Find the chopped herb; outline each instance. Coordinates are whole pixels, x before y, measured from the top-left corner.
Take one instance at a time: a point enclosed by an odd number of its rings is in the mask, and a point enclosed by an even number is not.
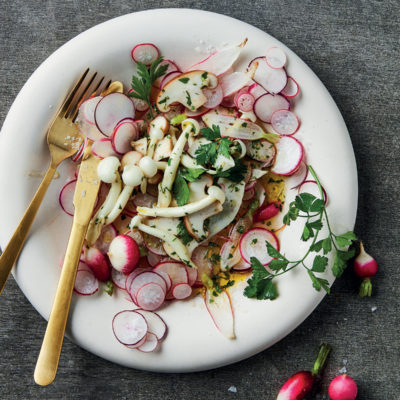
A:
[[[221,258],[219,254],[213,253],[212,253],[210,257],[210,259],[213,264],[217,264],[220,260],[220,258]]]
[[[228,179],[232,181],[233,182],[238,183],[242,181],[247,171],[247,166],[240,161],[239,159],[235,159],[235,166],[225,171],[217,171],[216,176],[219,177],[223,177]]]
[[[201,78],[203,81],[207,79],[208,75],[208,72],[204,72],[201,76]]]
[[[191,97],[188,91],[186,91],[186,97],[187,103],[190,107],[192,104],[192,102]]]
[[[163,59],[164,58],[160,57],[152,63],[148,69],[143,63],[139,62],[137,64],[137,76],[133,75],[132,78],[132,91],[128,95],[135,98],[145,101],[149,107],[149,112],[152,118],[153,116],[150,97],[151,95],[151,89],[153,84],[155,80],[165,74],[170,64],[160,65]]]
[[[193,239],[193,238],[189,233],[187,230],[183,220],[181,219],[177,227],[178,233],[179,238],[180,238],[184,245],[186,245],[192,241]]]
[[[114,290],[114,286],[113,282],[109,280],[109,281],[106,282],[106,286],[104,290],[104,292],[105,292],[110,296],[112,296]]]
[[[187,77],[182,77],[184,78],[180,78],[179,81],[185,84],[186,84],[188,83],[190,79]]]
[[[251,244],[253,244],[253,245],[257,243],[258,241],[257,237],[256,239],[255,237],[253,240],[252,238]]]

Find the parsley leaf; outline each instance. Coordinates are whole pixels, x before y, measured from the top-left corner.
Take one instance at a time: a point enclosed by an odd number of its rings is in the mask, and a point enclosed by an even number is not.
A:
[[[317,277],[311,270],[308,270],[308,273],[312,281],[313,285],[314,288],[318,291],[322,290],[320,289],[323,288],[327,293],[331,293],[330,292],[329,282],[325,279]]]
[[[273,277],[265,268],[256,257],[251,257],[251,264],[253,271],[253,275],[248,281],[248,286],[245,288],[244,293],[245,296],[251,298],[256,298],[260,300],[268,299],[272,300],[276,298],[278,294],[276,287],[273,281]]]
[[[214,176],[227,178],[233,182],[238,183],[242,181],[247,171],[247,166],[237,159],[235,159],[235,166],[225,171],[218,170]]]
[[[151,64],[148,69],[143,63],[139,62],[137,64],[137,76],[133,75],[132,78],[132,91],[128,95],[135,98],[145,101],[148,105],[151,113],[152,113],[151,101],[150,99],[152,86],[155,80],[165,74],[170,64],[160,65],[163,59],[164,58],[160,57]]]
[[[335,277],[340,277],[343,273],[347,266],[347,261],[351,259],[355,254],[355,250],[353,249],[349,249],[351,250],[345,251],[337,250],[332,268],[332,271]]]
[[[172,191],[178,206],[182,206],[186,204],[188,202],[190,193],[189,188],[180,170],[178,170],[173,186]]]
[[[325,272],[325,270],[328,264],[328,258],[324,256],[321,256],[317,255],[314,259],[312,269],[313,272],[317,272],[321,273]]]
[[[197,181],[201,175],[205,172],[205,170],[200,168],[185,168],[187,169],[182,169],[181,172],[182,176],[188,181],[193,182]]]
[[[357,239],[356,235],[351,231],[338,236],[336,236],[336,239],[338,246],[342,248],[350,245],[354,242],[352,241],[356,241]]]
[[[205,127],[200,130],[200,134],[207,139],[210,140],[220,139],[221,137],[220,130],[219,126],[215,125],[212,125],[212,128]]]
[[[216,142],[212,142],[210,143],[204,144],[202,145],[197,149],[195,153],[196,159],[196,163],[199,165],[214,164],[216,160],[217,156],[217,144]]]
[[[187,230],[183,220],[181,220],[178,225],[177,227],[178,233],[179,238],[180,238],[184,245],[186,245],[192,241],[193,239],[193,238],[189,233]]]

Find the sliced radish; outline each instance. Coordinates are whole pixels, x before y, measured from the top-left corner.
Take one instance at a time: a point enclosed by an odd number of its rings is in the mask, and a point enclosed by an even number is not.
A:
[[[251,85],[249,89],[249,93],[256,99],[261,96],[268,93],[262,86],[256,83],[255,83]]]
[[[299,185],[298,189],[298,193],[309,193],[313,195],[318,198],[320,198],[320,194],[317,182],[313,180],[306,180],[301,184]],[[327,194],[323,186],[322,189],[324,197],[324,203],[326,204],[328,199]]]
[[[219,79],[219,83],[223,89],[224,97],[228,97],[234,94],[244,87],[251,83],[251,78],[246,74],[242,72],[233,72],[233,73],[225,75]]]
[[[285,97],[289,98],[293,98],[297,96],[299,92],[299,86],[296,81],[292,77],[288,76],[288,80],[286,85],[284,88],[281,92]]]
[[[134,230],[123,233],[133,238],[139,247],[140,246],[144,246],[144,240],[142,235],[140,231],[138,230]]]
[[[75,215],[74,214],[74,209],[73,200],[75,192],[76,184],[77,180],[75,179],[71,181],[70,181],[64,185],[60,192],[59,197],[59,201],[60,205],[64,212],[71,216]]]
[[[158,309],[163,303],[165,299],[165,292],[163,288],[159,284],[151,282],[144,285],[138,290],[136,298],[137,302],[137,305],[143,309],[148,311],[152,311]]]
[[[265,57],[259,57],[251,61],[248,68],[250,69],[253,63],[257,61],[258,62],[258,66],[254,75],[253,80],[263,87],[267,92],[274,94],[281,92],[285,88],[287,81],[287,75],[285,69],[283,68],[276,69],[269,66]]]
[[[247,93],[243,93],[237,97],[235,102],[237,107],[240,111],[248,112],[252,110],[253,110],[253,106],[255,101],[255,99],[251,94]]]
[[[267,265],[271,262],[272,258],[268,253],[266,243],[266,241],[270,243],[275,249],[279,250],[279,242],[276,236],[271,232],[266,229],[262,228],[255,228],[251,229],[243,235],[240,241],[240,250],[241,256],[247,263],[251,263],[251,257],[256,257],[263,265]]]
[[[224,97],[224,92],[221,85],[219,85],[215,87],[217,88],[211,89],[203,89],[203,94],[207,97],[207,101],[208,102],[204,103],[203,107],[210,109],[217,107],[222,101]]]
[[[117,125],[111,137],[112,145],[115,151],[119,154],[124,154],[132,150],[131,142],[137,139],[139,134],[138,129],[135,123],[129,122],[122,122]]]
[[[97,104],[94,115],[95,115],[95,121],[98,128],[105,136],[110,136],[113,132],[118,122],[119,122],[126,118],[130,118],[134,119],[135,115],[135,108],[131,99],[124,94],[115,92],[107,95]]]
[[[149,268],[145,267],[138,267],[127,276],[125,284],[125,288],[127,292],[129,292],[133,280],[140,274],[144,272],[149,272],[150,270]]]
[[[279,202],[275,202],[268,204],[265,206],[258,209],[255,213],[253,217],[254,222],[256,222],[268,220],[272,218],[278,214],[281,210],[282,206]]]
[[[235,339],[234,326],[234,317],[233,310],[231,302],[230,297],[226,291],[223,291],[216,296],[212,296],[209,290],[207,290],[205,298],[205,304],[208,311],[215,325],[222,335],[229,339]]]
[[[140,341],[133,345],[125,345],[127,348],[132,349],[137,349],[146,342],[147,337],[147,333]]]
[[[171,60],[167,59],[164,59],[160,64],[160,66],[167,65],[168,65],[168,67],[164,75],[163,75],[155,80],[153,84],[155,87],[159,88],[161,84],[163,77],[172,72],[181,72],[179,67]]]
[[[245,192],[243,196],[243,201],[248,201],[254,198],[255,194],[255,192],[254,188],[252,188],[246,191]]]
[[[117,231],[113,224],[110,224],[103,227],[100,235],[96,242],[94,243],[94,247],[98,248],[101,252],[105,254],[108,252],[111,241],[117,236]]]
[[[223,107],[231,108],[235,107],[235,105],[234,98],[235,94],[233,94],[230,96],[224,97],[223,102],[222,100],[221,104]],[[232,114],[228,112],[227,114],[230,115],[228,114],[232,115]]]
[[[165,335],[167,330],[167,326],[164,321],[157,313],[150,311],[138,309],[135,311],[141,314],[146,319],[148,326],[148,331],[154,334],[155,334],[158,339],[158,340],[162,340]]]
[[[266,192],[264,187],[258,180],[255,187],[255,196],[258,202],[259,206],[262,206],[266,198]]]
[[[119,288],[125,290],[127,276],[113,268],[112,267],[111,274],[111,278],[113,283]]]
[[[112,322],[112,326],[113,332],[117,340],[121,343],[125,345],[134,345],[141,341],[146,335],[148,330],[146,319],[140,314],[133,310],[125,310],[120,312],[115,315]]]
[[[154,272],[159,273],[164,272],[168,274],[172,282],[172,287],[180,283],[188,283],[188,274],[184,264],[179,262],[171,261],[173,262],[162,262],[152,269]]]
[[[155,272],[161,276],[164,280],[166,282],[167,288],[167,292],[171,289],[172,285],[172,281],[170,276],[165,271],[161,270],[154,271],[153,269],[154,273]],[[165,258],[162,258],[161,262],[164,262]]]
[[[220,253],[220,260],[221,270],[225,271],[230,270],[233,266],[239,262],[241,258],[240,253],[237,249],[237,244],[236,244],[231,240],[229,240],[225,242],[221,248]]]
[[[306,163],[302,160],[299,167],[298,168],[295,173],[290,176],[286,182],[287,182],[287,186],[291,189],[296,189],[305,181],[308,174],[308,169]]]
[[[144,242],[147,249],[151,252],[158,255],[162,256],[166,256],[167,254],[164,249],[162,240],[153,236],[143,233]]]
[[[159,263],[160,263],[163,257],[164,256],[161,256],[151,252],[150,251],[147,255],[147,259],[150,265],[153,267]]]
[[[113,147],[112,144],[111,139],[107,138],[103,138],[95,141],[94,142],[92,146],[92,153],[96,156],[102,159],[111,156],[118,156],[118,153],[115,152]]]
[[[220,75],[226,72],[232,66],[239,56],[242,49],[246,43],[247,39],[238,46],[236,45],[227,47],[213,53],[205,59],[195,64],[186,70],[188,71],[197,70],[203,70],[212,73],[216,75]]]
[[[79,111],[82,115],[85,120],[90,124],[95,125],[95,117],[94,115],[96,106],[102,98],[102,96],[95,96],[97,97],[92,97],[82,103],[79,109]]]
[[[278,94],[276,95],[267,93],[261,96],[255,101],[254,105],[253,110],[257,117],[263,122],[270,123],[273,113],[278,110],[289,110],[290,106],[290,102],[283,96]]]
[[[144,343],[138,347],[137,346],[137,350],[141,351],[146,353],[155,351],[157,348],[159,344],[159,343],[158,339],[156,335],[150,332],[147,332],[146,339]]]
[[[235,246],[238,244],[241,237],[243,233],[247,232],[251,227],[253,222],[252,218],[248,215],[244,215],[233,225],[229,232],[229,237],[231,241],[235,244]]]
[[[293,135],[298,129],[300,124],[299,120],[296,115],[292,112],[288,110],[277,110],[272,114],[271,119],[271,126],[278,134],[283,135]]]
[[[98,249],[94,247],[90,247],[86,249],[85,248],[84,257],[86,263],[92,271],[95,276],[98,280],[103,282],[107,281],[110,277],[110,269],[106,258],[102,252]]]
[[[138,99],[134,97],[129,96],[131,99],[135,107],[135,110],[139,112],[144,112],[148,111],[149,107],[147,102],[141,99]],[[132,89],[131,88],[128,92],[128,94],[134,90]]]
[[[175,285],[172,289],[172,294],[174,298],[178,300],[182,300],[188,298],[192,293],[192,288],[189,284],[183,283],[182,283]]]
[[[270,166],[272,164],[276,154],[276,149],[274,145],[266,140],[262,139],[257,141],[250,141],[246,142],[246,153],[253,159],[264,163],[263,168]]]
[[[203,286],[202,279],[204,274],[211,277],[213,269],[213,264],[208,255],[209,249],[203,246],[198,246],[193,252],[191,258],[194,264],[198,267],[197,274],[197,279],[195,283],[196,286]]]
[[[160,89],[163,89],[166,84],[177,77],[182,74],[180,71],[175,71],[165,74],[160,84]]]
[[[266,61],[271,68],[278,69],[282,68],[286,65],[287,57],[283,50],[278,47],[272,47],[267,50],[266,57]]]
[[[301,162],[303,157],[303,147],[301,143],[296,139],[291,136],[283,136],[275,145],[277,151],[274,164],[271,170],[275,174],[287,176],[295,173]]]
[[[108,256],[113,267],[119,271],[125,274],[129,274],[137,265],[140,257],[140,251],[138,246],[134,239],[129,236],[125,235],[117,235],[112,241],[109,248]]]
[[[80,260],[78,264],[78,266],[77,271],[81,271],[82,270],[92,272],[90,268],[88,266],[84,261]],[[63,259],[60,265],[61,268],[63,265]]]
[[[165,281],[161,275],[153,271],[146,271],[139,274],[133,279],[130,285],[129,289],[129,293],[134,301],[136,302],[137,294],[139,289],[143,286],[149,283],[155,283],[162,287],[163,290],[166,294],[167,290],[167,285]]]
[[[91,295],[97,292],[99,287],[99,282],[98,280],[91,271],[83,270],[82,269],[77,271],[74,287],[75,292],[81,295]]]
[[[250,270],[251,266],[252,265],[248,263],[240,257],[240,259],[238,263],[234,265],[232,269],[235,271],[243,272],[246,271]],[[239,252],[240,254],[240,251]]]
[[[87,137],[85,137],[78,149],[77,151],[71,158],[72,161],[78,163],[80,162],[84,152],[84,150],[87,144]],[[77,177],[77,173],[75,176]]]
[[[192,287],[197,280],[198,278],[198,270],[195,269],[187,266],[185,264],[186,271],[187,269],[188,279],[188,284]]]
[[[151,65],[160,55],[158,48],[154,44],[150,43],[142,43],[135,45],[131,51],[131,57],[136,63],[140,62],[147,66]]]

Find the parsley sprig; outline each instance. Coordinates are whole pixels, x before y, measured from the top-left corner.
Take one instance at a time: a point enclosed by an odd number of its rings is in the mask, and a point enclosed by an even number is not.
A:
[[[180,206],[186,205],[189,199],[190,191],[187,182],[196,182],[205,171],[204,169],[200,168],[182,168],[178,170],[173,186],[172,192],[177,203],[179,207]]]
[[[347,261],[354,256],[355,250],[350,247],[357,239],[356,235],[351,231],[338,235],[333,232],[330,225],[325,205],[323,189],[313,168],[309,164],[308,168],[319,188],[320,199],[309,193],[301,193],[290,203],[288,212],[284,217],[284,223],[288,225],[299,218],[304,218],[305,222],[301,238],[305,242],[311,240],[311,244],[302,258],[298,260],[289,260],[268,242],[265,243],[268,253],[273,259],[268,266],[271,272],[264,268],[257,258],[252,257],[251,262],[253,273],[244,292],[245,296],[252,298],[273,300],[277,297],[278,293],[273,279],[299,266],[305,267],[314,287],[318,291],[322,289],[329,293],[330,291],[329,282],[316,274],[325,273],[328,263],[328,255],[331,251],[335,251],[332,272],[334,276],[340,277],[347,266]],[[328,229],[328,235],[320,240],[319,235],[325,223]],[[313,256],[312,263],[309,262],[309,256]]]
[[[141,62],[137,62],[137,76],[133,75],[132,78],[132,89],[134,90],[127,94],[130,96],[144,101],[148,104],[151,117],[153,117],[152,113],[151,98],[151,89],[153,84],[156,79],[164,75],[168,68],[169,64],[161,65],[159,64],[163,61],[163,57],[160,57],[151,64],[149,68]]]

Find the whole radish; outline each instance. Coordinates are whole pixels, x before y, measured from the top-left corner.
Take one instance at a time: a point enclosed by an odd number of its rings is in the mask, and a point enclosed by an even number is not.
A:
[[[110,268],[106,256],[98,249],[94,247],[90,247],[86,249],[85,248],[84,257],[86,263],[93,273],[98,280],[103,282],[107,281],[110,277]]]
[[[117,235],[112,241],[109,248],[109,252],[107,254],[113,267],[118,271],[119,271],[126,275],[133,271],[136,267],[138,263],[140,256],[140,252],[139,248],[137,244],[133,238],[127,235]]]
[[[325,364],[328,355],[330,351],[330,346],[327,344],[321,344],[318,355],[313,367],[311,371],[301,371],[296,373],[290,377],[282,387],[280,391],[276,400],[300,400],[304,398],[311,390],[315,382],[315,378],[319,375],[323,368]]]
[[[361,278],[363,278],[363,281],[360,287],[359,294],[362,297],[370,297],[372,292],[372,284],[370,279],[377,273],[378,268],[376,260],[371,256],[365,252],[364,247],[362,242],[360,242],[360,252],[354,261],[353,267],[356,274]]]
[[[335,400],[355,400],[357,395],[357,385],[355,381],[349,376],[344,374],[334,378],[331,382],[329,386],[328,391],[330,399]]]

